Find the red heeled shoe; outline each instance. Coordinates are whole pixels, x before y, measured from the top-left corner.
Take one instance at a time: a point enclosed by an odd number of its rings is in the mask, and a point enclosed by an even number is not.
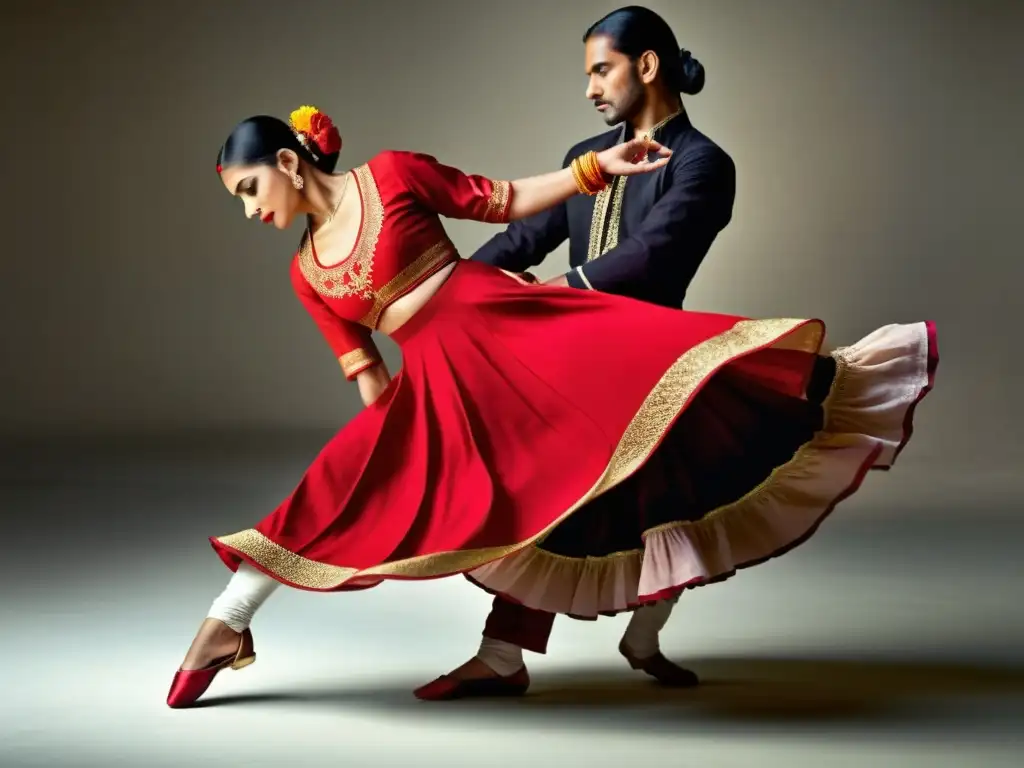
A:
[[[167,697],[167,705],[172,708],[183,708],[191,706],[206,692],[216,675],[222,670],[228,668],[236,670],[244,668],[255,661],[255,654],[253,640],[250,630],[246,629],[240,636],[238,648],[234,655],[220,659],[201,669],[189,670],[180,669],[176,672]]]
[[[660,651],[652,656],[642,659],[635,656],[630,650],[623,639],[619,646],[619,651],[625,658],[632,669],[641,671],[651,676],[661,684],[666,686],[683,688],[696,686],[700,683],[698,676],[691,670],[682,667],[669,660]]]
[[[442,676],[416,689],[413,694],[419,699],[427,701],[435,701],[482,697],[512,697],[525,695],[530,685],[530,678],[527,670],[524,666],[511,675],[462,680],[448,675]]]

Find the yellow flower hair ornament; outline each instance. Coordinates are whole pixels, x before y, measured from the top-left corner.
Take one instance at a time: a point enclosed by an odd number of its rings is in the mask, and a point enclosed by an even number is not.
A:
[[[340,152],[342,141],[339,133],[332,120],[315,106],[304,105],[291,112],[289,119],[289,125],[299,141],[318,161],[320,155],[332,155]]]

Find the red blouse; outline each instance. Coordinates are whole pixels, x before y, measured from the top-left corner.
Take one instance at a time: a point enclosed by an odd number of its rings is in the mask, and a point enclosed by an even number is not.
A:
[[[385,308],[459,256],[438,216],[498,223],[507,223],[512,194],[511,184],[461,172],[425,154],[402,151],[385,151],[351,171],[360,197],[362,213],[360,227],[351,254],[335,266],[323,267],[316,256],[315,245],[308,230],[292,263],[291,276],[295,292],[324,335],[348,379],[380,362],[380,354],[370,336]]]

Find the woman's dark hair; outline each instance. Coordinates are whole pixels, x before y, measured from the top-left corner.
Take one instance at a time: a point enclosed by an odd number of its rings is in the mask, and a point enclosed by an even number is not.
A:
[[[287,123],[275,117],[262,115],[248,118],[237,125],[232,131],[218,153],[217,166],[223,168],[240,165],[266,165],[275,166],[277,162],[277,153],[282,149],[292,150],[301,158],[315,168],[326,173],[332,173],[336,166],[340,152],[322,156],[318,151],[315,157],[300,141]]]
[[[583,36],[584,44],[593,36],[608,36],[615,50],[627,56],[634,61],[647,51],[653,51],[658,57],[664,72],[664,81],[673,91],[694,96],[703,89],[705,82],[705,72],[701,63],[686,50],[680,48],[672,30],[662,17],[650,9],[640,6],[627,6],[611,12],[592,25]]]

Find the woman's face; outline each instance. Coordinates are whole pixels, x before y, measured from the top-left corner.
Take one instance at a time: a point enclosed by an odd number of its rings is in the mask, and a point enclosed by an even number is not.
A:
[[[288,157],[280,157],[277,167],[265,165],[230,166],[221,170],[222,181],[229,192],[242,200],[246,218],[254,218],[283,230],[289,227],[300,209],[302,198],[300,191],[295,188],[292,178],[299,164],[296,157],[293,164]]]

